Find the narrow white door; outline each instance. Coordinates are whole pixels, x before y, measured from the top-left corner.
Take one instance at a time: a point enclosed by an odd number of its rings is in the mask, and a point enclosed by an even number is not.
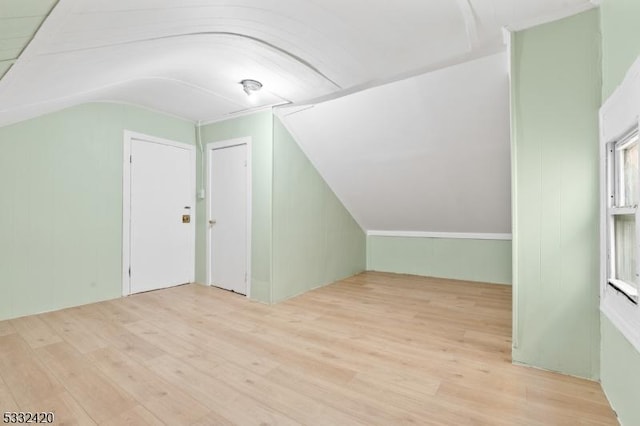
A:
[[[209,198],[210,266],[210,284],[242,294],[246,294],[248,273],[247,260],[247,144],[209,150],[209,181],[210,194]]]
[[[190,282],[193,276],[195,251],[194,242],[194,191],[193,172],[195,164],[192,150],[176,146],[142,140],[131,139],[130,187],[130,294],[173,286]]]

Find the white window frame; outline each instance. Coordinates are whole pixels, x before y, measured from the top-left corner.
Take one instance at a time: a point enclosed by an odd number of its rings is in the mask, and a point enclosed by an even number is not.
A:
[[[616,272],[616,262],[617,258],[615,232],[615,217],[619,215],[633,215],[637,225],[640,218],[637,204],[631,206],[626,200],[624,176],[622,169],[624,161],[624,151],[632,146],[640,144],[637,126],[617,140],[607,143],[606,152],[608,212],[607,225],[607,284],[627,297],[631,303],[638,304],[638,287],[636,283],[631,283],[620,279]],[[639,261],[640,247],[636,247],[636,266],[635,277],[639,276],[638,268],[640,265]],[[636,226],[636,246],[640,241],[640,226]],[[624,203],[619,205],[619,199],[625,199]],[[640,199],[640,194],[636,194],[636,199]],[[640,183],[637,188],[640,188]]]
[[[624,81],[606,101],[600,110],[600,186],[601,190],[600,237],[600,269],[601,273],[600,300],[600,310],[629,341],[640,352],[640,306],[630,301],[637,292],[637,286],[611,279],[610,273],[615,265],[615,255],[610,245],[613,240],[613,218],[615,214],[628,213],[636,215],[636,244],[640,244],[640,213],[637,207],[631,206],[615,208],[611,197],[614,193],[613,180],[616,176],[614,171],[613,156],[616,152],[610,152],[611,144],[620,143],[624,144],[634,130],[639,127],[640,107],[640,57],[628,71]],[[636,247],[636,269],[640,268],[640,247]]]

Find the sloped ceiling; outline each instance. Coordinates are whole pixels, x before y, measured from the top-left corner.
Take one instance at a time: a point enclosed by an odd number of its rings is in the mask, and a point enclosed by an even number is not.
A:
[[[264,107],[281,105],[277,112],[333,190],[365,230],[490,233],[510,233],[509,142],[507,61],[502,35],[502,27],[520,28],[592,8],[589,0],[325,0],[58,0],[0,0],[0,53],[12,63],[0,63],[0,105],[0,126],[85,102],[111,101],[135,104],[197,122],[217,120]],[[245,78],[261,80],[265,88],[248,98],[238,83]]]
[[[133,103],[196,121],[220,119],[240,111],[291,102],[300,103],[330,99],[370,87],[490,54],[503,50],[501,28],[506,25],[579,10],[589,4],[588,0],[407,0],[400,2],[378,0],[60,0],[25,51],[0,82],[0,126],[83,102],[106,100]],[[237,83],[244,78],[259,79],[265,86],[259,97],[248,98]],[[1,0],[0,17],[15,15],[15,11],[32,0]]]
[[[404,231],[509,234],[511,230],[508,72],[506,54],[501,53],[375,88],[306,108],[278,108],[278,115],[333,190],[363,229],[370,231]]]
[[[58,0],[2,0],[0,3],[0,79],[8,71],[32,39],[42,23]]]

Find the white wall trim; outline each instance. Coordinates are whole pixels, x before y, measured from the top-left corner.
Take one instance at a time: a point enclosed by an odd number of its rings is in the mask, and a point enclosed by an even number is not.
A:
[[[512,240],[512,234],[508,233],[462,233],[440,232],[405,231],[393,231],[369,230],[367,232],[367,236],[398,237],[423,238],[457,239],[470,239],[493,240]]]
[[[251,298],[252,278],[252,258],[251,254],[252,250],[252,137],[243,137],[207,143],[205,150],[206,165],[205,170],[206,174],[205,191],[205,203],[206,215],[205,219],[206,241],[206,259],[205,263],[206,267],[205,285],[211,286],[211,238],[208,226],[208,222],[211,217],[210,207],[211,193],[210,180],[211,182],[211,154],[213,150],[221,149],[241,145],[246,145],[246,157],[247,165],[246,169],[247,177],[247,255],[246,259],[247,265],[247,282],[246,297]]]
[[[511,186],[511,204],[512,230],[519,230],[518,211],[518,201],[519,193],[516,189],[516,180],[517,176],[516,161],[517,147],[515,143],[515,132],[516,122],[514,112],[514,90],[513,86],[514,72],[514,52],[513,48],[514,38],[514,33],[504,27],[503,32],[505,43],[507,47],[507,69],[509,85],[509,112],[510,158]],[[512,265],[512,351],[519,348],[519,334],[520,326],[518,305],[519,301],[519,257],[517,248],[519,243],[519,233],[515,232],[512,236],[512,257],[511,261]]]
[[[192,187],[191,201],[192,208],[191,213],[194,225],[196,222],[196,196],[195,192],[196,178],[196,156],[195,151],[196,147],[193,145],[148,135],[127,130],[123,131],[123,149],[122,210],[122,295],[127,296],[131,294],[131,285],[129,273],[130,263],[130,241],[131,231],[130,227],[131,199],[131,164],[130,160],[132,139],[172,146],[179,148],[188,150],[190,152],[192,169],[190,178],[193,184]],[[192,257],[194,260],[194,264],[191,271],[190,282],[195,282],[195,225],[190,236],[191,242]]]

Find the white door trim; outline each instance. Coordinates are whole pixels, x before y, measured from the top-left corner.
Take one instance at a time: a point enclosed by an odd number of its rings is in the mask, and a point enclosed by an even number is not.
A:
[[[192,183],[190,196],[192,221],[196,223],[196,153],[194,145],[179,142],[148,135],[127,130],[124,130],[123,143],[123,168],[122,191],[123,195],[122,202],[122,295],[127,296],[131,294],[131,285],[129,272],[130,266],[131,243],[130,239],[131,233],[131,224],[130,220],[131,208],[131,144],[132,140],[136,140],[172,146],[188,150],[190,155],[191,173],[190,179]],[[191,258],[195,259],[195,225],[190,236]],[[195,282],[195,262],[190,275],[190,282]]]
[[[211,188],[210,184],[211,174],[211,155],[213,150],[221,149],[241,145],[246,145],[246,157],[247,165],[246,169],[247,187],[247,240],[246,244],[247,250],[246,256],[247,274],[247,284],[246,297],[250,297],[252,284],[251,273],[251,251],[252,209],[252,160],[251,151],[252,137],[243,137],[228,140],[206,143],[206,197],[205,201],[206,207],[206,217],[205,221],[206,237],[206,285],[212,286],[211,273],[211,235],[208,222],[211,218],[210,206],[211,194]]]

